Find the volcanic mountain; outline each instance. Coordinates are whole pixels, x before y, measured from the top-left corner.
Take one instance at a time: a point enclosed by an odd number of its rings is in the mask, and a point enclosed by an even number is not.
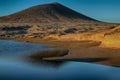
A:
[[[49,23],[54,22],[95,22],[93,21],[97,22],[97,20],[91,18],[77,12],[71,9],[60,4],[61,3],[53,2],[55,3],[46,4],[35,6],[32,7],[22,11],[18,12],[17,13],[6,16],[0,17],[0,21],[1,23],[4,22],[20,23],[44,23],[49,22],[47,23],[51,22]]]

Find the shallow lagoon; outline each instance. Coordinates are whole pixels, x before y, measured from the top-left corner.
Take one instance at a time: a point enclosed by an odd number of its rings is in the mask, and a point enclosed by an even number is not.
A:
[[[78,62],[38,62],[31,62],[24,59],[20,57],[22,56],[28,55],[35,52],[44,50],[48,50],[48,48],[44,48],[42,47],[47,45],[45,44],[32,44],[19,42],[6,40],[1,40],[0,43],[0,80],[120,80],[120,68],[113,67],[100,65],[88,63]]]

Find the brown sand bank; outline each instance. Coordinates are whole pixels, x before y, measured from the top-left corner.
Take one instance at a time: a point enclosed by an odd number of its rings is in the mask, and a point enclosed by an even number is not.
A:
[[[61,48],[69,50],[69,52],[70,54],[60,57],[44,58],[44,60],[51,61],[73,61],[88,62],[92,62],[105,65],[114,66],[120,66],[120,49],[118,48],[119,49],[115,48],[104,48],[100,47],[101,43],[102,42],[92,41],[50,41],[46,40],[34,39],[18,39],[16,40],[21,41],[33,43],[39,43],[43,44],[45,43],[50,44],[52,45],[47,47]],[[17,39],[12,39],[15,40]]]

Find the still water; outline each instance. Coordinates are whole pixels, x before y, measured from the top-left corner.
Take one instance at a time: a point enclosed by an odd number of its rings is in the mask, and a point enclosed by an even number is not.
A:
[[[0,41],[0,80],[120,80],[120,68],[118,68],[107,66],[100,65],[88,63],[78,62],[32,62],[28,61],[25,59],[20,58],[20,56],[27,55],[38,51],[47,50],[47,48],[44,48],[42,47],[47,45],[45,44],[33,44],[23,43],[14,41],[10,41],[4,40],[6,41]]]

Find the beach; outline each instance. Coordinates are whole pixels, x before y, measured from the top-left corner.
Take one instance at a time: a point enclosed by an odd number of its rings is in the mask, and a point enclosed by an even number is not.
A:
[[[54,41],[46,40],[34,39],[30,38],[32,39],[12,39],[15,40],[22,42],[34,43],[41,44],[50,44],[50,46],[46,46],[45,48],[50,47],[48,48],[53,48],[60,49],[58,48],[62,49],[66,49],[69,50],[69,54],[66,55],[61,57],[53,57],[45,58],[42,60],[51,61],[71,61],[84,62],[88,62],[98,64],[106,65],[110,66],[119,67],[120,65],[120,57],[119,59],[120,55],[120,49],[118,48],[108,48],[101,46],[101,42],[95,41]]]

